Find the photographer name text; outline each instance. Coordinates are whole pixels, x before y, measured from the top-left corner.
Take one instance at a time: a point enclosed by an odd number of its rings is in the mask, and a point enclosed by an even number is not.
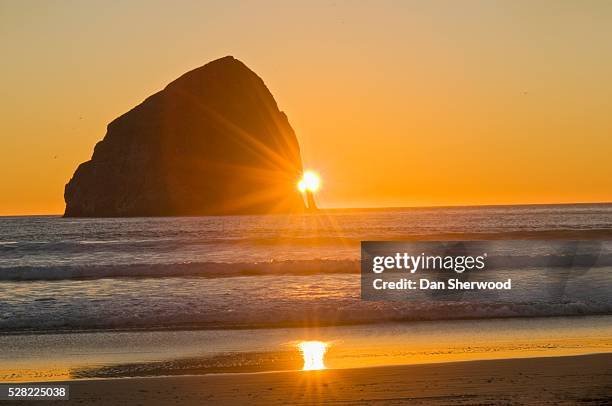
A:
[[[427,271],[435,270],[442,271],[449,271],[461,274],[467,271],[477,272],[486,269],[487,252],[477,255],[427,255],[423,253],[416,255],[398,252],[393,255],[372,257],[372,269],[373,274],[381,274],[386,271],[398,272],[404,271],[411,275],[420,270]],[[420,278],[416,280],[405,278],[401,278],[397,280],[389,280],[389,274],[385,279],[377,278],[372,281],[372,287],[376,290],[508,290],[512,289],[512,279],[501,281],[467,281],[454,278],[443,280],[432,280],[425,278]]]

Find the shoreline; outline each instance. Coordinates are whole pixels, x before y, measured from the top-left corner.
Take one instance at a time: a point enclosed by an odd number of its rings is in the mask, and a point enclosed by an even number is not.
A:
[[[139,404],[158,405],[175,403],[184,404],[266,404],[288,402],[296,404],[313,404],[323,402],[345,402],[354,404],[377,403],[445,404],[450,405],[492,403],[585,404],[601,404],[612,401],[609,389],[612,384],[612,354],[593,354],[576,356],[560,356],[495,360],[465,361],[422,364],[322,370],[318,371],[289,371],[277,372],[129,378],[94,379],[71,381],[56,381],[52,384],[70,384],[70,403],[113,404]],[[66,404],[66,401],[54,401],[50,404]]]
[[[39,385],[48,383],[59,384],[70,384],[80,382],[93,382],[123,380],[127,381],[132,380],[150,380],[172,378],[172,379],[191,378],[213,377],[222,376],[232,377],[266,375],[272,374],[317,373],[321,373],[327,371],[348,371],[370,369],[374,370],[378,369],[412,367],[436,365],[439,366],[467,363],[493,362],[516,361],[541,360],[555,358],[607,357],[609,357],[612,365],[612,352],[594,352],[590,353],[559,355],[548,355],[526,356],[491,358],[456,360],[457,361],[442,361],[438,360],[392,365],[383,365],[331,368],[326,368],[321,370],[309,371],[305,371],[301,369],[277,370],[247,371],[215,372],[192,373],[142,376],[137,375],[129,376],[95,377],[88,377],[68,379],[32,381],[0,381],[0,383],[8,383],[22,385]]]
[[[475,361],[498,359],[578,356],[588,354],[612,354],[612,331],[611,316],[583,316],[579,317],[440,321],[349,326],[288,328],[255,330],[217,330],[102,332],[30,335],[14,336],[0,336],[0,347],[5,348],[0,358],[0,380],[16,382],[39,382],[99,378],[176,376],[233,373],[242,373],[299,370],[304,362],[298,346],[301,341],[317,340],[330,344],[324,358],[326,367],[336,370],[342,369]],[[245,343],[244,336],[249,336],[250,340]]]

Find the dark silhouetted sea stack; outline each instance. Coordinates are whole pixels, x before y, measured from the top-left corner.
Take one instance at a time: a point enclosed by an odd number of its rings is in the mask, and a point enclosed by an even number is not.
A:
[[[96,145],[91,160],[81,164],[65,188],[66,217],[149,216],[283,213],[304,211],[304,202],[296,186],[302,167],[298,142],[285,114],[279,110],[273,97],[261,79],[241,62],[228,55],[187,73],[109,124],[104,139]]]

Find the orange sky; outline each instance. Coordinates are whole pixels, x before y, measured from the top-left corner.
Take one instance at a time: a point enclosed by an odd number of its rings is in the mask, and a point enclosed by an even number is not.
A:
[[[60,213],[64,210],[63,188],[79,163],[90,158],[94,144],[104,136],[106,124],[188,70],[225,55],[235,55],[263,78],[296,129],[306,167],[318,170],[324,182],[318,198],[322,207],[444,205],[612,201],[612,2],[599,1],[481,2],[474,1],[302,2],[125,2],[24,2],[0,1],[0,91],[0,215]]]

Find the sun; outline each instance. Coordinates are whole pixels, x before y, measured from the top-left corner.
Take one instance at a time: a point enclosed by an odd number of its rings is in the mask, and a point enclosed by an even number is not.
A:
[[[307,191],[314,192],[318,190],[320,186],[320,179],[317,173],[313,171],[309,170],[303,173],[302,177],[298,183],[298,189],[303,193]]]
[[[319,341],[303,341],[298,344],[298,347],[302,353],[304,360],[303,371],[314,370],[321,370],[326,368],[324,364],[324,356],[326,352],[327,348],[327,344],[323,342]]]

